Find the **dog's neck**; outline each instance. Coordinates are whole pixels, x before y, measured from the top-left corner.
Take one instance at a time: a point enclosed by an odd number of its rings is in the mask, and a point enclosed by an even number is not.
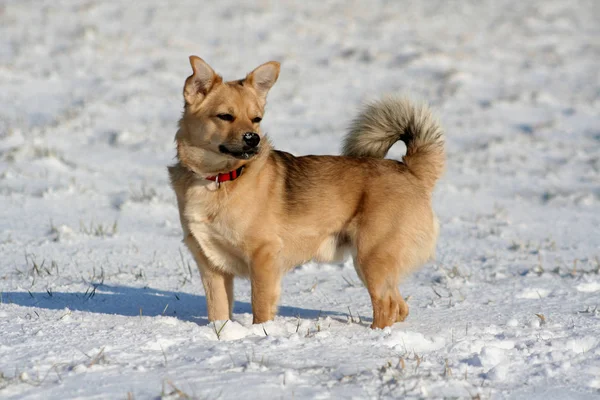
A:
[[[216,184],[218,188],[222,182],[228,181],[232,181],[238,178],[242,173],[245,167],[243,166],[242,166],[238,168],[227,173],[220,173],[216,175],[212,176],[208,176],[204,178],[207,180],[212,181],[214,181]]]

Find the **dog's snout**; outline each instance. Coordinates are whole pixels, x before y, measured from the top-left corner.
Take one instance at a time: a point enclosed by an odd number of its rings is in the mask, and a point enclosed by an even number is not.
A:
[[[243,139],[246,145],[247,145],[252,148],[256,147],[259,143],[260,139],[259,135],[253,132],[248,132],[243,135]]]

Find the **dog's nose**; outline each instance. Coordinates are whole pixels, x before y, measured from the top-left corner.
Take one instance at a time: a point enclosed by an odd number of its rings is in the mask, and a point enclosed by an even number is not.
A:
[[[243,139],[246,144],[250,147],[254,148],[255,147],[259,144],[260,140],[260,139],[259,135],[253,132],[248,132],[244,134]]]

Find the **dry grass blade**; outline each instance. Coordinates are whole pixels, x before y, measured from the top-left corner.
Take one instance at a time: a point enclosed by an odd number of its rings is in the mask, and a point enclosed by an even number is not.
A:
[[[415,370],[414,372],[416,373],[421,363],[422,358],[416,353],[414,353],[415,358],[416,362]]]
[[[450,368],[448,363],[448,359],[445,360],[445,365],[444,376],[446,377],[450,377],[452,376],[452,372],[451,368]]]
[[[217,331],[216,324],[216,322],[213,322],[213,328],[217,337],[218,340],[220,340],[220,337],[221,333],[225,326],[229,321],[230,320],[226,320]]]
[[[546,317],[542,314],[535,313],[537,314],[535,314],[540,320],[540,325],[544,325],[546,322]]]
[[[406,366],[405,361],[403,357],[400,357],[398,365],[401,369],[402,370],[404,371],[406,368]]]
[[[96,364],[98,364],[106,361],[104,354],[104,350],[105,348],[103,347],[96,356],[93,357],[88,365],[88,367],[90,367]]]
[[[167,381],[170,387],[171,385],[172,392],[168,394],[169,396],[176,395],[181,399],[191,399],[191,398],[188,394],[184,392],[176,386],[171,381]]]

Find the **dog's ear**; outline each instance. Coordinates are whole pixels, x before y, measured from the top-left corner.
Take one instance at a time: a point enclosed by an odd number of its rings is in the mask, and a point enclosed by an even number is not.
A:
[[[280,69],[280,63],[275,61],[270,61],[258,67],[247,75],[246,79],[262,98],[266,98],[267,93],[277,80]]]
[[[191,66],[193,70],[193,74],[186,79],[184,90],[184,96],[186,103],[191,104],[202,101],[214,85],[221,82],[222,78],[214,72],[214,70],[202,59],[196,56],[190,56],[189,58]]]

